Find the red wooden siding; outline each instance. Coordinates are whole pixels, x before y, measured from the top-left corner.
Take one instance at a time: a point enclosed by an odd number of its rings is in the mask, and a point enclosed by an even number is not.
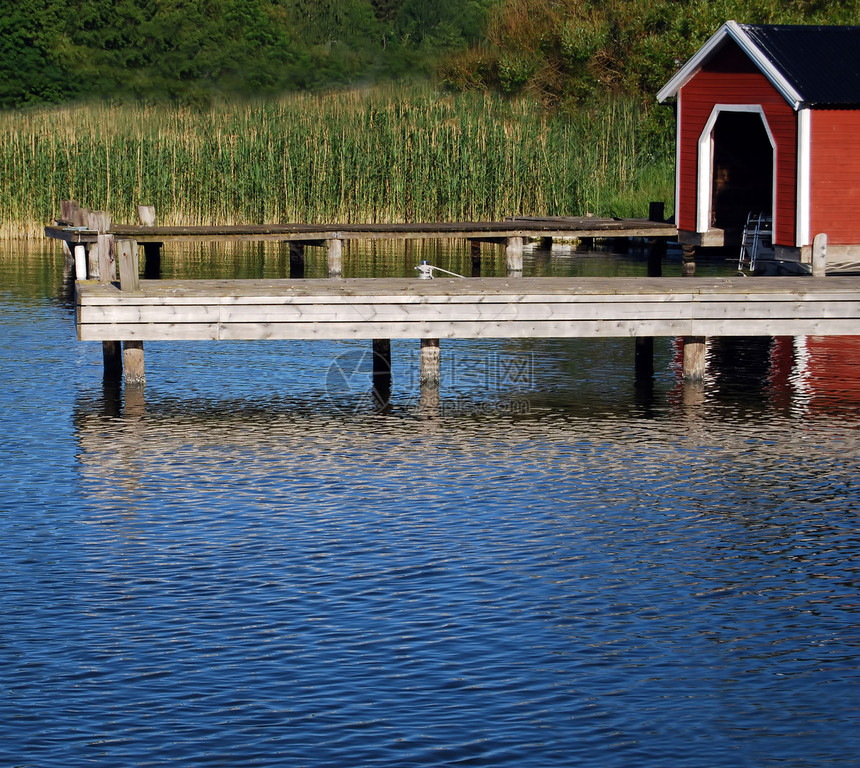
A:
[[[697,163],[697,142],[715,105],[758,105],[762,107],[771,132],[777,145],[776,158],[777,174],[776,197],[774,204],[777,230],[774,239],[777,244],[795,246],[796,217],[795,212],[796,194],[797,118],[793,109],[734,42],[730,42],[707,65],[681,89],[678,97],[680,109],[679,199],[676,203],[678,225],[681,230],[696,231]]]
[[[812,145],[811,156],[811,237],[822,232],[828,234],[828,244],[860,244],[860,110],[814,110],[811,116]]]

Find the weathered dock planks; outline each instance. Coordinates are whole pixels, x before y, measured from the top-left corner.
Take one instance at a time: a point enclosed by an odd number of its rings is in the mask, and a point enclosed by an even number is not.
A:
[[[321,246],[330,240],[407,239],[461,239],[498,241],[513,237],[531,238],[546,237],[572,238],[591,237],[674,237],[678,229],[671,224],[640,219],[624,219],[589,217],[556,217],[552,218],[513,218],[503,221],[481,222],[433,222],[425,223],[309,224],[189,226],[150,226],[113,224],[107,229],[115,238],[133,240],[139,243],[179,241],[277,241]],[[97,232],[58,224],[45,227],[46,236],[72,243],[94,242]]]
[[[855,278],[561,278],[400,279],[294,280],[142,280],[138,291],[121,291],[114,283],[78,282],[77,327],[80,340],[155,340],[485,338],[791,335],[844,335],[860,333],[860,282]]]

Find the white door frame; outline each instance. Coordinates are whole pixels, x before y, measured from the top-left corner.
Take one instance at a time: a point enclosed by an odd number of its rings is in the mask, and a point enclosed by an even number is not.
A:
[[[712,210],[713,170],[713,129],[721,112],[739,112],[756,113],[760,116],[772,149],[772,203],[773,231],[776,232],[776,186],[777,170],[776,143],[768,123],[762,106],[751,104],[716,104],[713,109],[698,140],[697,191],[696,224],[698,233],[709,232]]]

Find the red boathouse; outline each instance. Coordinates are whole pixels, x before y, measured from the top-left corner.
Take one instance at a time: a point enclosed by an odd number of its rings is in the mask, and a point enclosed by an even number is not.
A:
[[[657,94],[659,102],[675,100],[677,132],[676,185],[676,219],[682,243],[703,246],[738,245],[748,213],[771,216],[776,259],[810,262],[813,237],[826,233],[828,260],[849,261],[860,259],[860,27],[764,25],[750,25],[727,21]]]

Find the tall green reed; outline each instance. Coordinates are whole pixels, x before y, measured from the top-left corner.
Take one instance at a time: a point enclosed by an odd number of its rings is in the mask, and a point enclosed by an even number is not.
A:
[[[645,215],[648,200],[669,200],[672,192],[671,152],[666,141],[647,129],[642,110],[636,101],[608,98],[599,109],[552,115],[535,103],[505,99],[484,94],[439,94],[427,88],[379,88],[369,90],[291,95],[280,100],[254,104],[222,104],[205,111],[176,106],[83,106],[0,115],[0,236],[35,236],[58,214],[61,199],[75,199],[87,207],[110,211],[115,221],[135,222],[137,204],[154,205],[161,224],[215,224],[301,222],[376,222],[450,220],[493,220],[514,215]]]

